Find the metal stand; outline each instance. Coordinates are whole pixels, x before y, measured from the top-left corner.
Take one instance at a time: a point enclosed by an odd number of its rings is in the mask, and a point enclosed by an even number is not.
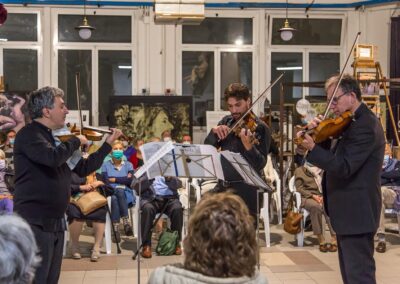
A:
[[[257,237],[256,235],[257,242],[258,252],[257,263],[257,267],[259,271],[260,269],[260,249],[259,238],[260,240],[259,233],[259,228],[260,210],[259,197],[260,193],[264,193],[263,192],[259,187],[257,190],[257,214],[256,227],[256,231]]]

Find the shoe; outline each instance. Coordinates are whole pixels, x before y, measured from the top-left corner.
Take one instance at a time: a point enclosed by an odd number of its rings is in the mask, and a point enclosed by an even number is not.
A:
[[[182,253],[182,249],[180,244],[179,243],[176,247],[175,251],[175,255],[181,255]]]
[[[123,225],[125,226],[124,227],[125,235],[127,236],[131,236],[133,235],[133,231],[131,225],[127,223]]]
[[[381,253],[385,253],[386,251],[386,242],[384,241],[379,241],[377,246],[376,248],[376,252]]]
[[[98,251],[94,250],[92,250],[92,252],[90,260],[92,262],[96,262],[98,261],[100,257],[100,253]]]
[[[141,256],[144,258],[150,258],[152,257],[152,253],[151,248],[149,245],[145,245],[145,247],[144,245],[141,252]]]
[[[321,243],[319,246],[319,251],[324,253],[328,252],[328,244],[326,243]]]
[[[328,248],[329,252],[336,252],[337,250],[337,244],[335,243],[330,243],[329,246],[329,250]]]
[[[81,255],[79,251],[79,248],[73,247],[71,248],[72,254],[72,259],[77,259],[75,260],[81,259]]]
[[[115,233],[115,237],[113,231],[112,233],[112,242],[115,243],[120,243],[121,241],[120,234],[118,228],[118,226],[116,226],[114,227]]]

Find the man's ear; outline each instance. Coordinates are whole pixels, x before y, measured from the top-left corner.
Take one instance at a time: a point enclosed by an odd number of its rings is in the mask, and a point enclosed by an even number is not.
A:
[[[47,108],[43,108],[42,111],[43,117],[48,118],[50,117],[50,110]]]

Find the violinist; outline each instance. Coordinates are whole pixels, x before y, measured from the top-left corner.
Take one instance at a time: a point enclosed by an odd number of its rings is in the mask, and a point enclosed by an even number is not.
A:
[[[231,114],[223,118],[210,132],[203,143],[212,145],[223,150],[227,150],[241,154],[257,172],[261,175],[266,163],[271,141],[271,135],[270,130],[267,125],[251,112],[244,118],[242,123],[230,131],[231,127],[248,111],[251,106],[251,98],[249,90],[246,85],[239,83],[232,83],[225,89],[224,96],[225,101]],[[253,216],[257,216],[257,190],[249,185],[239,181],[241,178],[234,168],[224,159],[221,160],[224,171],[225,181],[220,181],[218,185],[218,190],[225,190],[228,188],[233,188],[235,193],[241,197],[245,202]]]
[[[307,161],[317,166],[325,171],[322,182],[324,207],[331,220],[331,224],[337,235],[340,268],[344,283],[376,283],[375,274],[375,262],[373,257],[374,249],[374,236],[378,228],[381,209],[380,174],[382,166],[385,146],[385,140],[382,127],[377,117],[361,100],[361,92],[357,81],[349,75],[344,75],[342,79],[338,76],[334,76],[328,79],[325,85],[328,101],[331,101],[330,109],[336,117],[348,111],[352,113],[353,119],[338,139],[324,144],[331,144],[325,148],[320,144],[316,144],[311,135],[305,134],[301,145],[309,151],[306,157]],[[309,124],[309,128],[322,123],[320,119],[316,118]]]
[[[71,171],[73,171],[83,178],[100,167],[104,159],[111,150],[111,144],[122,135],[120,130],[114,129],[100,148],[86,159],[80,159],[73,165],[66,162],[80,146],[87,143],[86,137],[81,135],[73,136],[65,142],[56,141],[51,131],[63,127],[68,110],[63,100],[63,90],[52,87],[44,87],[31,93],[29,97],[28,108],[32,121],[21,129],[17,134],[14,147],[15,182],[14,210],[29,223],[35,236],[40,252],[41,262],[36,272],[34,283],[43,283],[54,284],[58,282],[61,267],[64,239],[64,233],[66,225],[64,216],[70,199]]]

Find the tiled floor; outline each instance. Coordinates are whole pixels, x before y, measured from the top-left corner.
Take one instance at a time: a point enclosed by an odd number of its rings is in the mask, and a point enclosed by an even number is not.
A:
[[[305,238],[305,245],[302,249],[295,246],[294,237],[283,232],[282,225],[271,225],[271,236],[272,244],[270,248],[265,248],[264,233],[259,234],[261,238],[260,261],[260,271],[268,280],[269,284],[308,284],[312,283],[331,284],[342,283],[340,275],[337,253],[321,253],[317,248],[317,243],[311,232],[307,232]],[[103,255],[98,263],[91,263],[89,259],[89,250],[93,240],[90,236],[90,229],[86,229],[84,234],[81,238],[81,251],[83,256],[82,260],[73,260],[67,257],[63,261],[61,277],[59,283],[64,284],[93,283],[97,284],[119,283],[138,283],[138,263],[131,258],[136,245],[135,238],[124,238],[121,244],[122,253],[118,255]],[[377,280],[379,284],[392,284],[399,283],[398,272],[400,265],[400,236],[393,230],[398,227],[388,219],[387,230],[388,251],[384,254],[374,254],[377,266]],[[154,268],[170,263],[183,262],[183,256],[154,256],[150,259],[140,260],[140,283],[147,283],[149,277]],[[117,249],[113,247],[113,253]]]

